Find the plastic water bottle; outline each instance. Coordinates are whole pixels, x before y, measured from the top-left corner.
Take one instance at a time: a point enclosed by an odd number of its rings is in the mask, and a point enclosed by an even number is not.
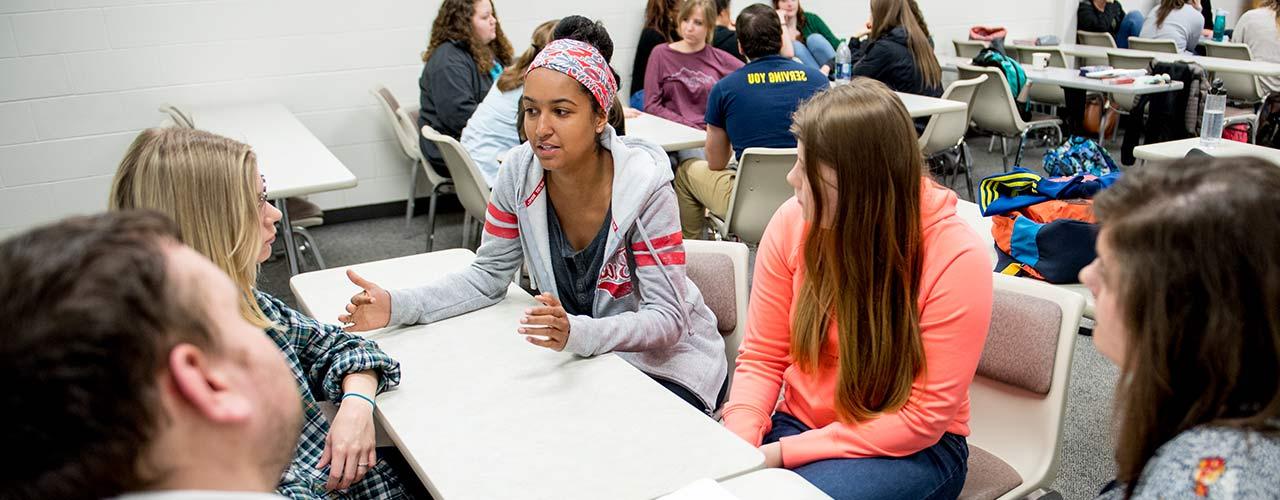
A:
[[[834,79],[837,84],[843,84],[847,83],[851,80],[852,72],[852,54],[847,41],[841,44],[837,52],[835,60],[835,77]]]
[[[1226,20],[1226,16],[1227,12],[1223,9],[1216,9],[1213,24],[1213,40],[1216,42],[1221,42],[1224,40]]]
[[[1226,101],[1226,93],[1221,79],[1215,79],[1213,83],[1212,88],[1206,97],[1205,105],[1200,134],[1200,145],[1207,148],[1213,148],[1220,142],[1223,130]]]

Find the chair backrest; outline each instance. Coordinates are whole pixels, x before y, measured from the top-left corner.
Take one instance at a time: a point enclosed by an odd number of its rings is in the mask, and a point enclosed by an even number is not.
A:
[[[999,68],[968,65],[958,65],[957,69],[961,79],[974,79],[986,74],[987,80],[980,83],[971,103],[970,110],[971,120],[978,128],[1008,136],[1018,135],[1025,126],[1018,114],[1015,102],[1003,73]]]
[[[993,273],[994,291],[991,324],[974,382],[970,389],[970,443],[984,449],[1008,464],[1021,476],[1023,483],[1004,497],[1017,498],[1054,481],[1058,464],[1071,360],[1084,303],[1083,297],[1072,291],[1034,280]]]
[[[167,115],[174,124],[174,126],[182,128],[195,128],[194,122],[190,116],[177,107],[171,104],[165,103],[157,110]]]
[[[979,75],[978,79],[958,80],[952,83],[945,91],[941,98],[966,103],[966,109],[964,113],[958,112],[936,114],[931,117],[919,140],[923,154],[927,157],[956,147],[964,137],[969,125],[973,98],[979,85],[988,79],[988,75]]]
[[[1109,48],[1117,48],[1116,43],[1112,35],[1106,32],[1095,32],[1078,30],[1077,33],[1077,43],[1082,45],[1097,46]]]
[[[406,127],[399,114],[400,106],[397,99],[388,88],[380,84],[373,87],[370,92],[378,103],[379,112],[384,116],[384,122],[390,126],[405,156],[415,161],[422,155],[417,140],[416,126]]]
[[[793,148],[747,148],[739,159],[738,170],[725,219],[727,232],[750,244],[758,244],[769,221],[780,206],[795,193],[786,180],[786,175],[796,162],[798,152]]]
[[[1176,44],[1173,40],[1133,37],[1128,38],[1128,48],[1132,50],[1139,50],[1153,52],[1176,54],[1179,52]]]
[[[973,58],[983,49],[988,46],[987,42],[982,41],[955,39],[953,43],[956,55],[962,57]]]
[[[734,370],[737,355],[745,330],[749,291],[748,287],[749,249],[744,243],[725,241],[685,240],[684,245],[686,256],[686,274],[698,288],[708,306],[716,316],[718,329],[724,339],[726,357],[730,374]]]
[[[1067,68],[1066,58],[1061,48],[1052,46],[1043,46],[1037,47],[1033,50],[1021,50],[1017,53],[1019,63],[1025,66],[1031,66],[1034,62],[1034,53],[1046,53],[1050,54],[1049,67]]]
[[[1260,80],[1254,75],[1230,72],[1219,72],[1214,75],[1223,80],[1229,99],[1251,103],[1260,102],[1266,94],[1261,87]],[[1252,61],[1252,55],[1249,46],[1243,43],[1217,42],[1207,40],[1200,43],[1206,47],[1206,56],[1241,60]]]
[[[434,130],[428,125],[424,125],[421,130],[424,137],[439,149],[454,185],[459,200],[469,215],[479,221],[486,220],[486,214],[490,196],[490,189],[485,179],[461,144],[455,139]]]
[[[1149,68],[1154,60],[1154,56],[1139,56],[1122,54],[1108,51],[1108,64],[1113,67],[1119,69],[1145,69]]]

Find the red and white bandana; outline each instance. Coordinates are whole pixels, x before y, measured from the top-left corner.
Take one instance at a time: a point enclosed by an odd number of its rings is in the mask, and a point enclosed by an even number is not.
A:
[[[606,114],[610,111],[617,91],[617,84],[608,63],[594,46],[580,41],[568,39],[558,39],[546,45],[533,61],[526,73],[538,68],[547,68],[568,75],[583,85],[594,98]]]

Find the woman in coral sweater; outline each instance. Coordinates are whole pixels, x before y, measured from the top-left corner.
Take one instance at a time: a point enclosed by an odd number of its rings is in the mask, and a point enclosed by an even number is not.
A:
[[[925,178],[910,115],[895,94],[878,81],[861,78],[813,97],[796,113],[792,130],[798,141],[798,161],[787,177],[797,194],[775,213],[759,247],[747,325],[730,397],[722,415],[729,429],[764,452],[767,466],[790,468],[834,498],[956,498],[967,474],[968,392],[985,340],[991,311],[992,281],[987,252],[978,236],[955,214],[956,194]]]

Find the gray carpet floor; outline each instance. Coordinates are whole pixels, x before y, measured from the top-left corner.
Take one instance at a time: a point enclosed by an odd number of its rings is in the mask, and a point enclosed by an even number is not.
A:
[[[1077,336],[1071,376],[1058,474],[1051,487],[1068,499],[1093,498],[1101,486],[1114,476],[1112,446],[1111,403],[1118,372],[1114,366],[1098,354],[1089,337]],[[426,216],[414,217],[407,226],[403,216],[398,216],[315,227],[311,231],[328,266],[342,266],[420,253],[426,248]],[[282,258],[264,263],[259,281],[261,289],[297,306],[288,285],[288,270]],[[974,183],[985,176],[1002,171],[1002,161],[998,143],[995,154],[987,153],[987,137],[970,137],[969,143],[974,156]],[[462,231],[462,213],[454,212],[437,215],[436,250],[460,246]],[[1027,148],[1023,165],[1038,172],[1045,148],[1034,145]],[[970,199],[962,181],[956,181],[953,187],[962,198]],[[1118,148],[1112,143],[1111,154],[1119,161]],[[1010,141],[1010,159],[1017,142]],[[336,318],[319,318],[325,321],[336,321]]]

